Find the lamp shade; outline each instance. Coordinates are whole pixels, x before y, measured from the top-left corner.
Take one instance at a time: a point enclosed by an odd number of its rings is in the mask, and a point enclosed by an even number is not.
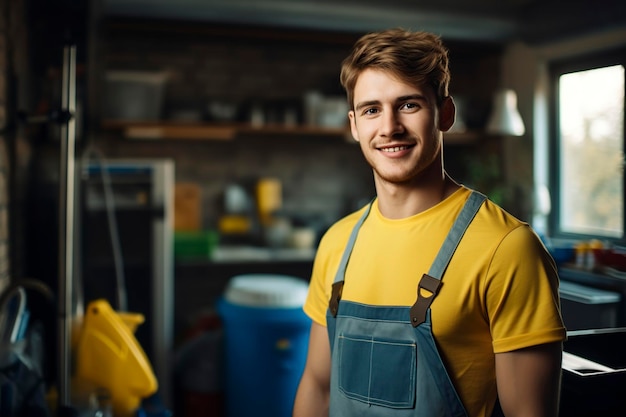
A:
[[[551,210],[551,197],[550,192],[548,188],[545,184],[536,184],[533,191],[534,195],[533,196],[533,212],[536,214],[546,216],[550,214]]]
[[[501,134],[515,136],[522,136],[525,132],[525,126],[517,108],[517,96],[514,90],[508,89],[503,89],[496,92],[494,96],[493,106],[491,114],[487,124],[487,132],[495,134]]]

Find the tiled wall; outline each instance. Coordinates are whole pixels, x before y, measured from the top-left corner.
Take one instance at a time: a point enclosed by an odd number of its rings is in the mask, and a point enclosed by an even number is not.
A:
[[[224,36],[207,33],[160,31],[158,26],[149,32],[110,30],[102,39],[100,69],[127,70],[165,70],[170,76],[166,89],[164,117],[169,118],[178,110],[193,110],[204,112],[210,102],[216,100],[233,102],[240,106],[238,121],[247,122],[250,105],[260,103],[265,112],[267,122],[280,123],[285,104],[298,110],[299,123],[304,123],[303,97],[306,92],[316,90],[325,95],[343,95],[338,81],[339,67],[350,43],[324,40],[303,40],[271,32],[261,32],[257,37],[229,32]],[[94,144],[109,157],[171,157],[176,161],[176,180],[197,182],[202,188],[202,211],[204,228],[214,225],[221,206],[221,195],[227,185],[236,182],[247,185],[262,177],[280,178],[283,186],[283,207],[287,214],[303,216],[318,222],[329,223],[374,194],[371,174],[354,141],[341,137],[268,135],[240,138],[228,142],[212,141],[161,141],[139,142],[116,138],[105,132]]]
[[[327,35],[300,35],[296,32],[238,27],[214,28],[211,24],[161,25],[155,23],[145,26],[134,22],[126,25],[116,24],[105,25],[102,33],[98,62],[107,70],[165,70],[169,75],[166,102],[166,116],[179,109],[192,107],[199,110],[205,110],[207,105],[213,100],[227,100],[243,106],[256,102],[269,105],[277,101],[289,100],[299,102],[307,91],[317,90],[325,94],[342,94],[338,78],[340,62],[347,53],[355,37],[346,35],[331,36]]]
[[[250,105],[261,103],[270,121],[279,121],[283,104],[300,109],[299,122],[303,121],[302,100],[307,91],[316,90],[327,96],[344,96],[338,81],[340,64],[358,35],[342,34],[305,34],[301,32],[243,28],[214,28],[210,25],[193,25],[123,24],[103,24],[96,61],[101,75],[107,70],[165,70],[169,75],[165,98],[164,118],[172,117],[178,110],[194,110],[203,112],[212,100],[232,101],[240,106],[239,121],[248,121]],[[250,137],[229,142],[203,141],[199,142],[179,141],[143,142],[123,140],[104,132],[95,143],[108,157],[122,156],[171,157],[175,159],[177,180],[198,182],[202,187],[204,226],[211,227],[219,210],[221,193],[230,182],[245,182],[266,176],[277,177],[283,182],[285,210],[332,221],[374,194],[370,170],[365,164],[358,148],[351,141],[336,137]],[[498,51],[494,49],[477,49],[462,46],[454,52],[454,91],[467,98],[470,128],[480,124],[492,91],[498,80]],[[102,99],[104,90],[98,94]]]

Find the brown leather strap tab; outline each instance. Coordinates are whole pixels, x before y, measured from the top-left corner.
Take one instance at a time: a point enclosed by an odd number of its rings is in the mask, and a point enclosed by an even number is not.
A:
[[[339,281],[332,284],[332,294],[329,303],[329,310],[333,317],[336,317],[338,311],[339,301],[341,300],[344,281]]]
[[[426,320],[426,313],[435,297],[437,295],[442,284],[442,281],[424,273],[418,285],[417,292],[417,300],[410,310],[410,318],[412,326],[416,327]],[[430,296],[422,294],[422,288],[430,292]]]

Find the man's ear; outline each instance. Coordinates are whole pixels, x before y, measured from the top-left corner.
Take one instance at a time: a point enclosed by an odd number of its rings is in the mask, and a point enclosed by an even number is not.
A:
[[[449,96],[444,98],[440,107],[439,112],[439,130],[445,132],[449,130],[453,126],[455,119],[456,110],[454,102],[452,97]]]
[[[351,132],[352,136],[355,141],[359,142],[358,131],[356,127],[356,123],[355,114],[353,110],[351,110],[348,115],[350,123]]]

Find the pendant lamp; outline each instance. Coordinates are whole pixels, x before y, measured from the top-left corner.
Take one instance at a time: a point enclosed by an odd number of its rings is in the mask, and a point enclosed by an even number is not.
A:
[[[517,107],[517,96],[514,90],[510,89],[502,89],[495,92],[492,111],[486,127],[488,133],[515,136],[522,136],[525,132],[525,126]]]

